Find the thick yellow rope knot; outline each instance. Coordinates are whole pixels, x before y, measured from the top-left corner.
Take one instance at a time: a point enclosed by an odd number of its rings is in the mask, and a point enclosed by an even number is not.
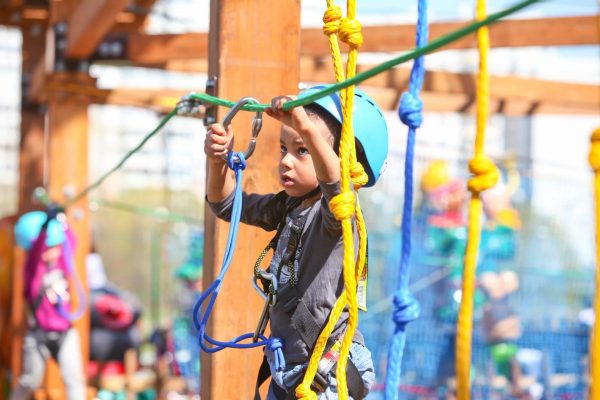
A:
[[[328,8],[325,12],[323,17],[323,21],[325,25],[323,27],[323,31],[326,35],[330,35],[335,34],[339,31],[340,25],[340,21],[342,17],[342,12],[340,6],[333,6]]]
[[[499,171],[490,158],[484,155],[476,155],[469,163],[469,171],[474,175],[468,182],[468,188],[471,192],[475,192],[479,193],[496,185],[499,178]]]
[[[355,209],[355,198],[354,193],[350,191],[346,191],[339,194],[332,198],[329,204],[329,208],[339,222],[350,218],[354,215]]]
[[[340,39],[344,42],[355,48],[359,48],[363,42],[363,37],[361,31],[362,27],[359,21],[354,19],[342,18],[340,24],[339,32],[340,34]]]
[[[591,140],[591,146],[588,161],[594,172],[600,172],[600,127],[592,133]]]
[[[305,384],[301,384],[296,388],[295,392],[296,398],[299,400],[318,400],[318,397],[316,393],[310,389],[310,386]]]
[[[350,168],[350,173],[351,179],[354,185],[355,191],[364,186],[368,183],[368,176],[364,169],[364,168],[360,162],[354,162]]]

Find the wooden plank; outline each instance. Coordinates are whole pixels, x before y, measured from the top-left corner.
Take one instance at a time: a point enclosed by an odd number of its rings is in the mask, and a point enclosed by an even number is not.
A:
[[[490,76],[490,96],[495,99],[517,101],[515,100],[545,104],[551,104],[573,108],[596,110],[600,109],[600,86],[596,85],[565,82],[559,82],[528,78],[522,78],[511,76]],[[476,75],[467,73],[455,73],[444,71],[430,71],[426,72],[423,88],[423,92],[457,94],[474,97],[476,88],[475,83]],[[364,82],[363,85],[383,89],[390,88],[399,93],[407,89],[410,72],[409,68],[393,68],[375,76]],[[334,78],[331,65],[323,62],[303,58],[301,65],[301,81],[306,82],[333,82]],[[359,65],[357,69],[361,71],[371,69],[374,65]]]
[[[506,20],[492,26],[490,30],[492,47],[560,46],[598,44],[598,24],[596,16],[581,16],[577,17],[516,20]],[[129,37],[130,46],[128,59],[138,65],[163,65],[174,59],[186,60],[206,58],[208,37],[205,32],[179,35],[156,35],[134,34]],[[360,50],[362,52],[396,52],[414,48],[415,25],[363,26],[364,43]],[[328,42],[320,29],[303,29],[301,50],[303,56],[322,57],[328,58],[330,53]],[[452,22],[430,24],[430,38],[436,38],[464,26],[467,22]],[[475,36],[471,35],[446,46],[441,50],[475,48],[476,44]]]
[[[106,92],[103,96],[94,99],[94,103],[149,108],[163,114],[170,112],[180,98],[189,92],[189,90],[167,90],[121,89],[117,88]],[[595,115],[599,112],[595,102],[574,104],[547,102],[539,99],[525,100],[510,98],[491,98],[491,111],[501,113],[507,115],[548,114],[560,114]],[[422,96],[426,112],[464,112],[469,113],[473,112],[474,95],[462,93],[448,93],[429,91],[423,91]],[[397,109],[401,93],[397,89],[369,86],[362,86],[377,102],[383,110],[392,111]],[[203,118],[200,114],[197,118]]]
[[[295,0],[224,0],[211,2],[211,26],[209,50],[209,73],[219,76],[217,96],[233,99],[251,95],[266,102],[276,95],[296,92],[299,75],[300,2]],[[251,266],[272,235],[243,225],[239,232],[233,265],[222,288],[208,327],[208,335],[221,339],[230,339],[239,334],[254,331],[260,311],[262,300],[250,286]],[[229,350],[210,355],[202,353],[201,382],[201,399],[253,399],[255,380],[262,355],[260,350]],[[251,192],[265,193],[280,190],[276,173],[278,158],[279,124],[266,117],[255,154],[251,158],[244,173],[244,189]],[[226,243],[228,224],[216,219],[207,207],[205,218],[204,287],[212,282],[219,270]],[[234,119],[233,124],[236,131],[236,142],[239,147],[244,147],[250,135],[252,114],[244,113]]]
[[[208,53],[208,38],[207,34],[195,33],[194,34],[174,35],[170,34],[158,35],[137,35],[133,34],[129,36],[128,47],[129,58],[133,64],[143,65],[163,64],[173,59],[188,59],[205,58]]]
[[[116,16],[128,5],[129,0],[83,0],[69,17],[68,22],[67,40],[68,44],[67,51],[67,56],[71,58],[86,59],[93,53],[98,45],[106,35],[112,28],[115,23]]]
[[[598,22],[596,16],[577,16],[553,18],[504,20],[490,26],[490,47],[560,46],[585,45],[598,44]],[[363,52],[391,52],[407,50],[415,47],[415,25],[384,25],[363,27],[364,42],[359,51]],[[303,29],[302,34],[302,55],[322,56],[330,53],[329,47],[321,29]],[[429,34],[430,40],[434,39],[456,30],[469,22],[430,23]],[[476,48],[476,38],[473,34],[445,46],[442,50]],[[343,46],[341,51],[345,51],[347,46]]]

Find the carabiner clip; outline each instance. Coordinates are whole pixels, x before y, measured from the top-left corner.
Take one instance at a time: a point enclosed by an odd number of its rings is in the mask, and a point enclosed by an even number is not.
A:
[[[262,127],[262,111],[257,111],[252,124],[252,132],[251,136],[250,141],[246,150],[243,154],[246,161],[252,155],[255,149],[256,143],[256,139]],[[259,104],[258,100],[251,97],[244,97],[237,102],[231,109],[225,117],[222,124],[225,129],[229,126],[234,117],[241,108],[248,103],[255,104]],[[229,154],[223,158],[228,161]],[[234,138],[232,138],[232,145],[233,147]],[[228,152],[231,153],[232,149]]]
[[[266,272],[260,269],[253,275],[253,286],[265,301],[261,314],[253,336],[253,342],[257,342],[260,336],[264,334],[269,318],[269,313],[270,307],[276,304],[277,299],[276,294],[278,286],[277,280],[274,274]],[[267,295],[265,294],[258,284],[258,279],[263,279],[270,282]]]
[[[278,283],[276,278],[273,273],[269,273],[261,270],[254,274],[253,279],[253,286],[262,298],[269,301],[271,305],[275,305],[277,301],[277,295]],[[268,294],[265,294],[258,284],[258,279],[263,279],[271,282]]]

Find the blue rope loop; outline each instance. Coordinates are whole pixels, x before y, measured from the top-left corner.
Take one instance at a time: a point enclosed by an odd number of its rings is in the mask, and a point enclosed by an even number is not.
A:
[[[235,172],[236,182],[233,201],[231,219],[225,252],[221,269],[215,281],[199,296],[194,305],[192,312],[193,323],[198,333],[199,346],[205,353],[215,353],[226,348],[248,349],[265,346],[274,353],[276,369],[281,370],[285,368],[285,361],[282,349],[282,341],[278,338],[268,338],[259,334],[259,341],[247,343],[242,342],[253,339],[254,333],[249,333],[241,335],[228,341],[221,341],[211,338],[206,332],[206,327],[224,279],[233,259],[242,211],[242,185],[243,171],[246,167],[246,162],[243,152],[229,152],[227,160],[228,167]],[[203,311],[203,305],[208,299],[208,303]]]
[[[228,154],[228,158],[227,163],[229,168],[236,172],[241,170],[241,171],[245,170],[246,166],[246,160],[244,154],[241,152],[236,152],[230,151]]]
[[[414,296],[407,290],[398,290],[394,296],[393,301],[394,306],[393,319],[396,325],[396,329],[403,329],[408,323],[417,319],[420,315],[420,305]]]
[[[393,300],[394,304],[393,320],[396,326],[389,348],[385,388],[385,399],[398,399],[398,389],[400,382],[401,366],[406,338],[405,328],[408,323],[419,317],[420,307],[417,301],[408,289],[411,251],[412,210],[413,204],[413,170],[416,129],[421,126],[423,119],[422,113],[423,105],[419,95],[423,84],[425,71],[424,62],[424,57],[420,56],[414,61],[411,71],[408,91],[402,95],[398,112],[400,119],[408,128],[405,167],[405,186],[402,222],[402,246],[398,288]],[[428,41],[427,0],[418,0],[418,18],[416,30],[416,47],[424,47]]]
[[[401,97],[398,113],[401,121],[411,129],[416,129],[420,127],[422,123],[423,118],[422,113],[423,107],[423,103],[418,94],[414,94],[410,92],[404,92]]]

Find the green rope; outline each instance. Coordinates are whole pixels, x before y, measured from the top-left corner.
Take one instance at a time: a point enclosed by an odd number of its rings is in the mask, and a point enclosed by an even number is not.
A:
[[[485,19],[473,23],[448,34],[431,41],[425,46],[414,49],[407,53],[383,63],[373,68],[358,74],[354,77],[330,86],[325,89],[302,98],[287,102],[283,105],[283,109],[287,111],[295,107],[307,105],[321,98],[339,91],[350,86],[364,81],[380,73],[393,67],[416,58],[422,55],[428,54],[448,44],[475,32],[480,28],[495,22],[526,7],[542,0],[526,0],[497,13],[491,14]],[[205,94],[194,93],[190,95],[190,98],[216,105],[231,108],[236,103],[213,96]],[[272,106],[269,104],[247,104],[242,107],[242,110],[255,112],[262,111]]]
[[[491,24],[528,6],[544,0],[526,0],[502,11],[489,15],[486,19],[478,21],[431,41],[425,46],[416,48],[401,56],[392,59],[364,72],[358,74],[352,78],[340,82],[308,96],[285,103],[282,108],[287,111],[295,107],[307,105],[321,98],[339,91],[350,86],[364,81],[395,66],[432,52],[450,43],[475,32],[480,28]],[[164,117],[157,127],[149,134],[114,167],[93,183],[65,203],[64,208],[72,204],[84,197],[88,193],[102,184],[104,180],[117,170],[134,154],[142,148],[144,144],[162,128],[178,111],[177,106]],[[191,93],[187,98],[230,108],[236,103],[207,94]],[[255,112],[262,111],[272,106],[269,104],[249,104],[242,106],[242,110]]]
[[[97,198],[93,198],[92,201],[104,207],[136,214],[171,222],[182,222],[197,225],[201,225],[204,223],[201,219],[168,211],[162,211],[152,208],[139,206]]]
[[[86,195],[92,190],[99,186],[113,173],[122,167],[126,161],[142,148],[148,140],[158,133],[170,119],[177,114],[177,109],[174,109],[166,115],[155,129],[146,136],[144,138],[138,145],[127,153],[116,166],[111,169],[90,185],[88,186],[76,195],[65,202],[64,207],[66,207],[75,203]]]

